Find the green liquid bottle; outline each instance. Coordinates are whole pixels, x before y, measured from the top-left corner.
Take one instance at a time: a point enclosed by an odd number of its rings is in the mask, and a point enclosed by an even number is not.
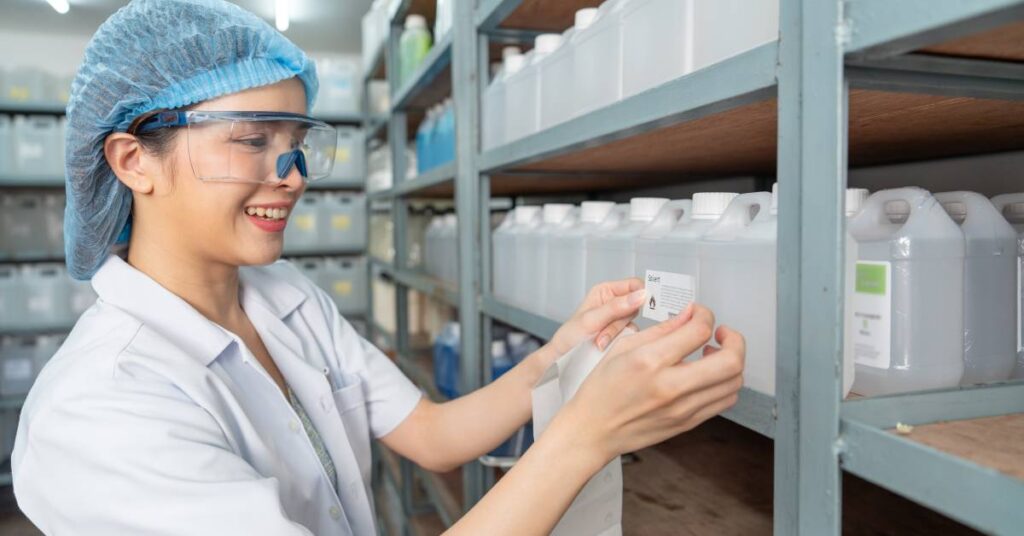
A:
[[[405,28],[400,39],[400,81],[403,86],[421,64],[429,52],[432,44],[431,36],[427,28],[425,17],[419,15],[409,15],[405,21]]]

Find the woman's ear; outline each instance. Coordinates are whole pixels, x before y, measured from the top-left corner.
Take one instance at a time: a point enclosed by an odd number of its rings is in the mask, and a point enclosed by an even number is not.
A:
[[[137,139],[129,133],[111,133],[104,141],[104,151],[107,162],[119,180],[135,193],[140,194],[151,194],[155,186],[151,173],[152,167],[151,163],[152,157],[145,152]]]

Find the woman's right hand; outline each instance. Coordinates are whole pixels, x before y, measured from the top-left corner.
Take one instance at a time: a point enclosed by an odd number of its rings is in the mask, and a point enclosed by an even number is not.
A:
[[[601,460],[602,465],[616,456],[652,445],[691,429],[735,405],[741,387],[746,344],[739,333],[722,325],[714,335],[720,347],[706,346],[701,359],[690,362],[681,360],[708,344],[715,324],[713,313],[705,307],[694,304],[674,318],[617,341],[602,361],[598,364],[573,398],[555,418],[551,426],[569,427],[575,443]]]

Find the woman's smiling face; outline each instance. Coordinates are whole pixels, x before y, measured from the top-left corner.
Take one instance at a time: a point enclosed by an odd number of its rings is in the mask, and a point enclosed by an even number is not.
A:
[[[160,156],[161,164],[154,174],[152,195],[135,195],[133,236],[140,231],[139,240],[161,239],[160,250],[172,257],[235,266],[270,264],[280,256],[283,248],[283,233],[287,218],[305,188],[305,182],[296,166],[292,165],[284,179],[278,179],[272,165],[266,177],[246,177],[250,180],[269,180],[269,183],[232,182],[199,179],[203,166],[227,165],[236,170],[243,169],[241,159],[248,158],[265,141],[253,128],[240,123],[229,131],[231,140],[203,140],[198,136],[199,129],[189,132],[179,127],[166,152]],[[212,99],[189,109],[197,111],[285,112],[303,114],[306,110],[306,96],[302,84],[295,78]],[[226,142],[234,145],[237,149],[225,150]]]

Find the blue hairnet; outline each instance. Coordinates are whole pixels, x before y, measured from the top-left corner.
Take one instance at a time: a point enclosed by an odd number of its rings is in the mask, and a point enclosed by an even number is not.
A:
[[[127,237],[132,198],[130,190],[117,179],[105,159],[103,146],[106,136],[115,131],[126,131],[136,117],[152,110],[181,108],[220,96],[297,77],[305,86],[308,109],[312,108],[318,87],[314,64],[299,48],[257,16],[223,0],[135,0],[111,16],[92,37],[73,84],[67,110],[66,167],[65,253],[70,276],[82,280],[90,279],[103,262],[120,235]]]

